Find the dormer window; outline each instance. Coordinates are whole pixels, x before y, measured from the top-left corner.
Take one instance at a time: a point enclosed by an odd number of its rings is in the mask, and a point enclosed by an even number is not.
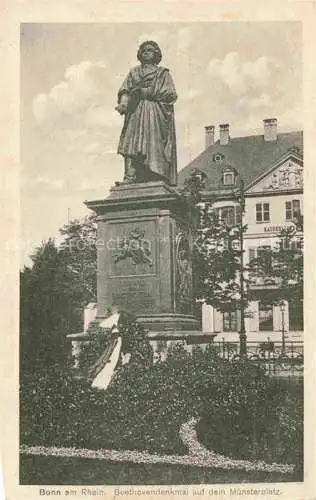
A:
[[[223,184],[226,185],[233,185],[234,183],[234,173],[231,171],[227,172],[224,172],[223,177]]]
[[[223,163],[224,159],[224,154],[218,152],[213,155],[213,161],[216,163]]]

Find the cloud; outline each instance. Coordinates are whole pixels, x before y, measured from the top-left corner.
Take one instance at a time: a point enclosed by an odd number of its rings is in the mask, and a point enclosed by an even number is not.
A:
[[[209,62],[207,70],[208,74],[212,79],[217,80],[235,97],[249,94],[261,92],[267,88],[275,77],[278,71],[279,67],[276,60],[265,56],[261,56],[252,61],[243,61],[238,52],[229,52],[222,60],[218,59],[213,59]]]
[[[37,123],[41,124],[53,121],[67,116],[73,119],[77,118],[84,117],[88,110],[94,107],[104,106],[107,99],[107,95],[106,91],[108,83],[109,73],[107,66],[102,62],[83,61],[76,65],[73,65],[66,69],[63,80],[57,84],[46,94],[39,94],[33,101],[33,114]]]
[[[113,83],[114,75],[109,70],[106,64],[102,62],[83,61],[78,64],[68,67],[65,72],[63,80],[52,87],[50,91],[45,94],[39,94],[33,101],[33,114],[37,126],[36,128],[43,140],[58,149],[61,154],[74,155],[85,155],[86,159],[94,163],[114,149],[113,136],[117,142],[122,124],[122,118],[114,109],[116,96],[108,92],[109,88],[117,88]],[[89,149],[94,144],[93,154]]]
[[[300,91],[289,84],[287,72],[278,59],[260,54],[257,58],[250,60],[241,56],[237,51],[226,53],[222,59],[214,58],[210,60],[206,70],[208,76],[204,90],[206,93],[206,84],[210,90],[214,106],[208,108],[209,117],[208,121],[215,124],[226,121],[231,123],[236,129],[245,130],[253,130],[262,127],[262,119],[277,116],[280,126],[295,128],[294,122],[298,124],[297,116],[302,105]],[[206,115],[206,107],[199,112],[202,116]],[[295,108],[295,113],[288,111]]]

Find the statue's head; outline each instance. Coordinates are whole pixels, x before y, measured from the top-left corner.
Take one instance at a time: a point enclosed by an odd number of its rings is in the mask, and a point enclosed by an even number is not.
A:
[[[147,63],[159,64],[162,58],[162,53],[160,48],[156,41],[144,41],[140,46],[137,53],[137,59],[143,64],[149,62]]]

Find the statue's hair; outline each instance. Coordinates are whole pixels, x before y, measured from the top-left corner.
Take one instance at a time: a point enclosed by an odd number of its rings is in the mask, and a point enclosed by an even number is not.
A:
[[[144,62],[142,60],[142,52],[144,48],[146,45],[150,45],[154,48],[154,52],[155,60],[154,59],[155,64],[159,64],[162,58],[162,53],[160,48],[156,41],[148,40],[141,43],[137,53],[137,58],[140,62]]]

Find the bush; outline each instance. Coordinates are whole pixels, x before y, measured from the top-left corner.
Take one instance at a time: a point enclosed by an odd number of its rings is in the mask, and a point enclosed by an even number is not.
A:
[[[210,348],[206,353],[197,348],[191,357],[180,344],[171,348],[167,362],[153,365],[138,362],[126,365],[118,371],[107,391],[92,389],[86,382],[74,380],[68,376],[56,373],[43,373],[36,379],[32,378],[21,385],[21,443],[96,448],[137,449],[160,453],[187,453],[179,437],[180,425],[193,416],[199,418],[198,435],[201,442],[210,449],[236,458],[263,459],[267,461],[290,462],[302,466],[302,438],[303,434],[302,401],[302,389],[300,384],[294,386],[288,381],[278,381],[265,375],[260,367],[246,361],[229,362],[218,358]]]
[[[161,364],[152,368],[132,366],[120,373],[106,392],[91,388],[85,381],[77,381],[67,377],[55,378],[43,373],[39,378],[30,380],[21,386],[21,443],[29,444],[99,448],[108,448],[149,450],[162,453],[184,453],[185,449],[179,437],[179,427],[186,417],[182,410],[181,400],[172,394],[172,384],[166,391],[168,372],[166,365]]]
[[[80,368],[84,373],[87,372],[98,359],[100,357],[100,353],[104,352],[110,340],[110,334],[107,333],[104,328],[102,328],[96,323],[92,323],[87,331],[88,338],[88,342],[82,342],[79,357],[79,364]]]
[[[198,434],[200,441],[210,449],[227,456],[245,459],[262,459],[268,462],[294,463],[298,468],[302,468],[303,460],[303,395],[302,384],[297,384],[289,380],[282,380],[258,377],[253,372],[253,379],[249,378],[252,368],[246,370],[246,378],[239,373],[238,367],[235,375],[231,373],[234,379],[229,377],[218,386],[213,403],[209,405],[201,415],[201,419],[198,426]]]
[[[33,374],[23,380],[20,389],[20,433],[21,443],[39,445],[49,445],[66,446],[72,444],[78,446],[86,446],[89,441],[85,438],[89,433],[89,423],[91,411],[95,414],[102,409],[104,398],[103,392],[92,388],[84,381],[73,379],[69,374],[56,370],[37,373],[36,378]]]

